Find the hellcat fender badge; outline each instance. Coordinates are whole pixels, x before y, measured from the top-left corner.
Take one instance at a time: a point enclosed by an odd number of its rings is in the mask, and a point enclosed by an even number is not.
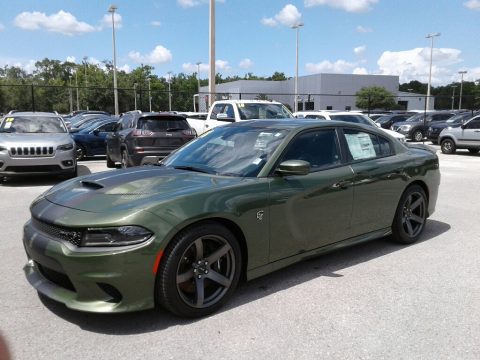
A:
[[[259,211],[258,210],[256,217],[258,221],[262,221],[263,220],[264,212],[263,210]]]

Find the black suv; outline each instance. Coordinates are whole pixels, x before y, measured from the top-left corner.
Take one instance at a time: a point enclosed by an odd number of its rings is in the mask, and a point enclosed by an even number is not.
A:
[[[402,122],[407,120],[407,119],[413,115],[414,114],[408,113],[404,113],[406,114],[386,114],[379,117],[374,120],[377,124],[379,124],[382,128],[389,129],[390,129],[392,125],[398,122]]]
[[[410,117],[405,121],[396,123],[391,126],[391,130],[397,131],[405,136],[407,140],[422,141],[427,134],[428,127],[434,122],[444,121],[452,117],[456,112],[436,111],[430,111],[428,112],[424,112],[418,113]]]
[[[106,159],[108,168],[115,167],[115,162],[120,162],[123,168],[149,163],[155,163],[195,137],[196,133],[189,125],[185,117],[180,115],[169,113],[143,113],[139,111],[132,111],[122,115],[111,134],[107,135],[106,142],[107,148]]]

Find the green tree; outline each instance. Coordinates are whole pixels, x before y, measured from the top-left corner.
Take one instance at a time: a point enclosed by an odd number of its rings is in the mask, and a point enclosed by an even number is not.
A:
[[[356,106],[361,109],[383,109],[388,110],[396,107],[395,96],[383,87],[373,86],[371,87],[364,87],[359,90],[356,94],[357,99],[356,102]]]

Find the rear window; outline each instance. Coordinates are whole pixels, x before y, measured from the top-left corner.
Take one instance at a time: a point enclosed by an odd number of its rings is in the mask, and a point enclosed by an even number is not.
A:
[[[190,128],[187,122],[184,118],[160,117],[145,117],[139,119],[137,123],[137,129],[148,130],[154,132],[159,132],[179,130],[186,130]]]

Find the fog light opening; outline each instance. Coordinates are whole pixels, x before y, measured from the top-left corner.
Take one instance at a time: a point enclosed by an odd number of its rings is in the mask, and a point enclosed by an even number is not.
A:
[[[117,289],[113,286],[109,284],[103,283],[97,283],[97,284],[107,295],[111,297],[112,298],[108,300],[105,302],[115,303],[119,303],[122,299],[123,297],[119,290]]]

